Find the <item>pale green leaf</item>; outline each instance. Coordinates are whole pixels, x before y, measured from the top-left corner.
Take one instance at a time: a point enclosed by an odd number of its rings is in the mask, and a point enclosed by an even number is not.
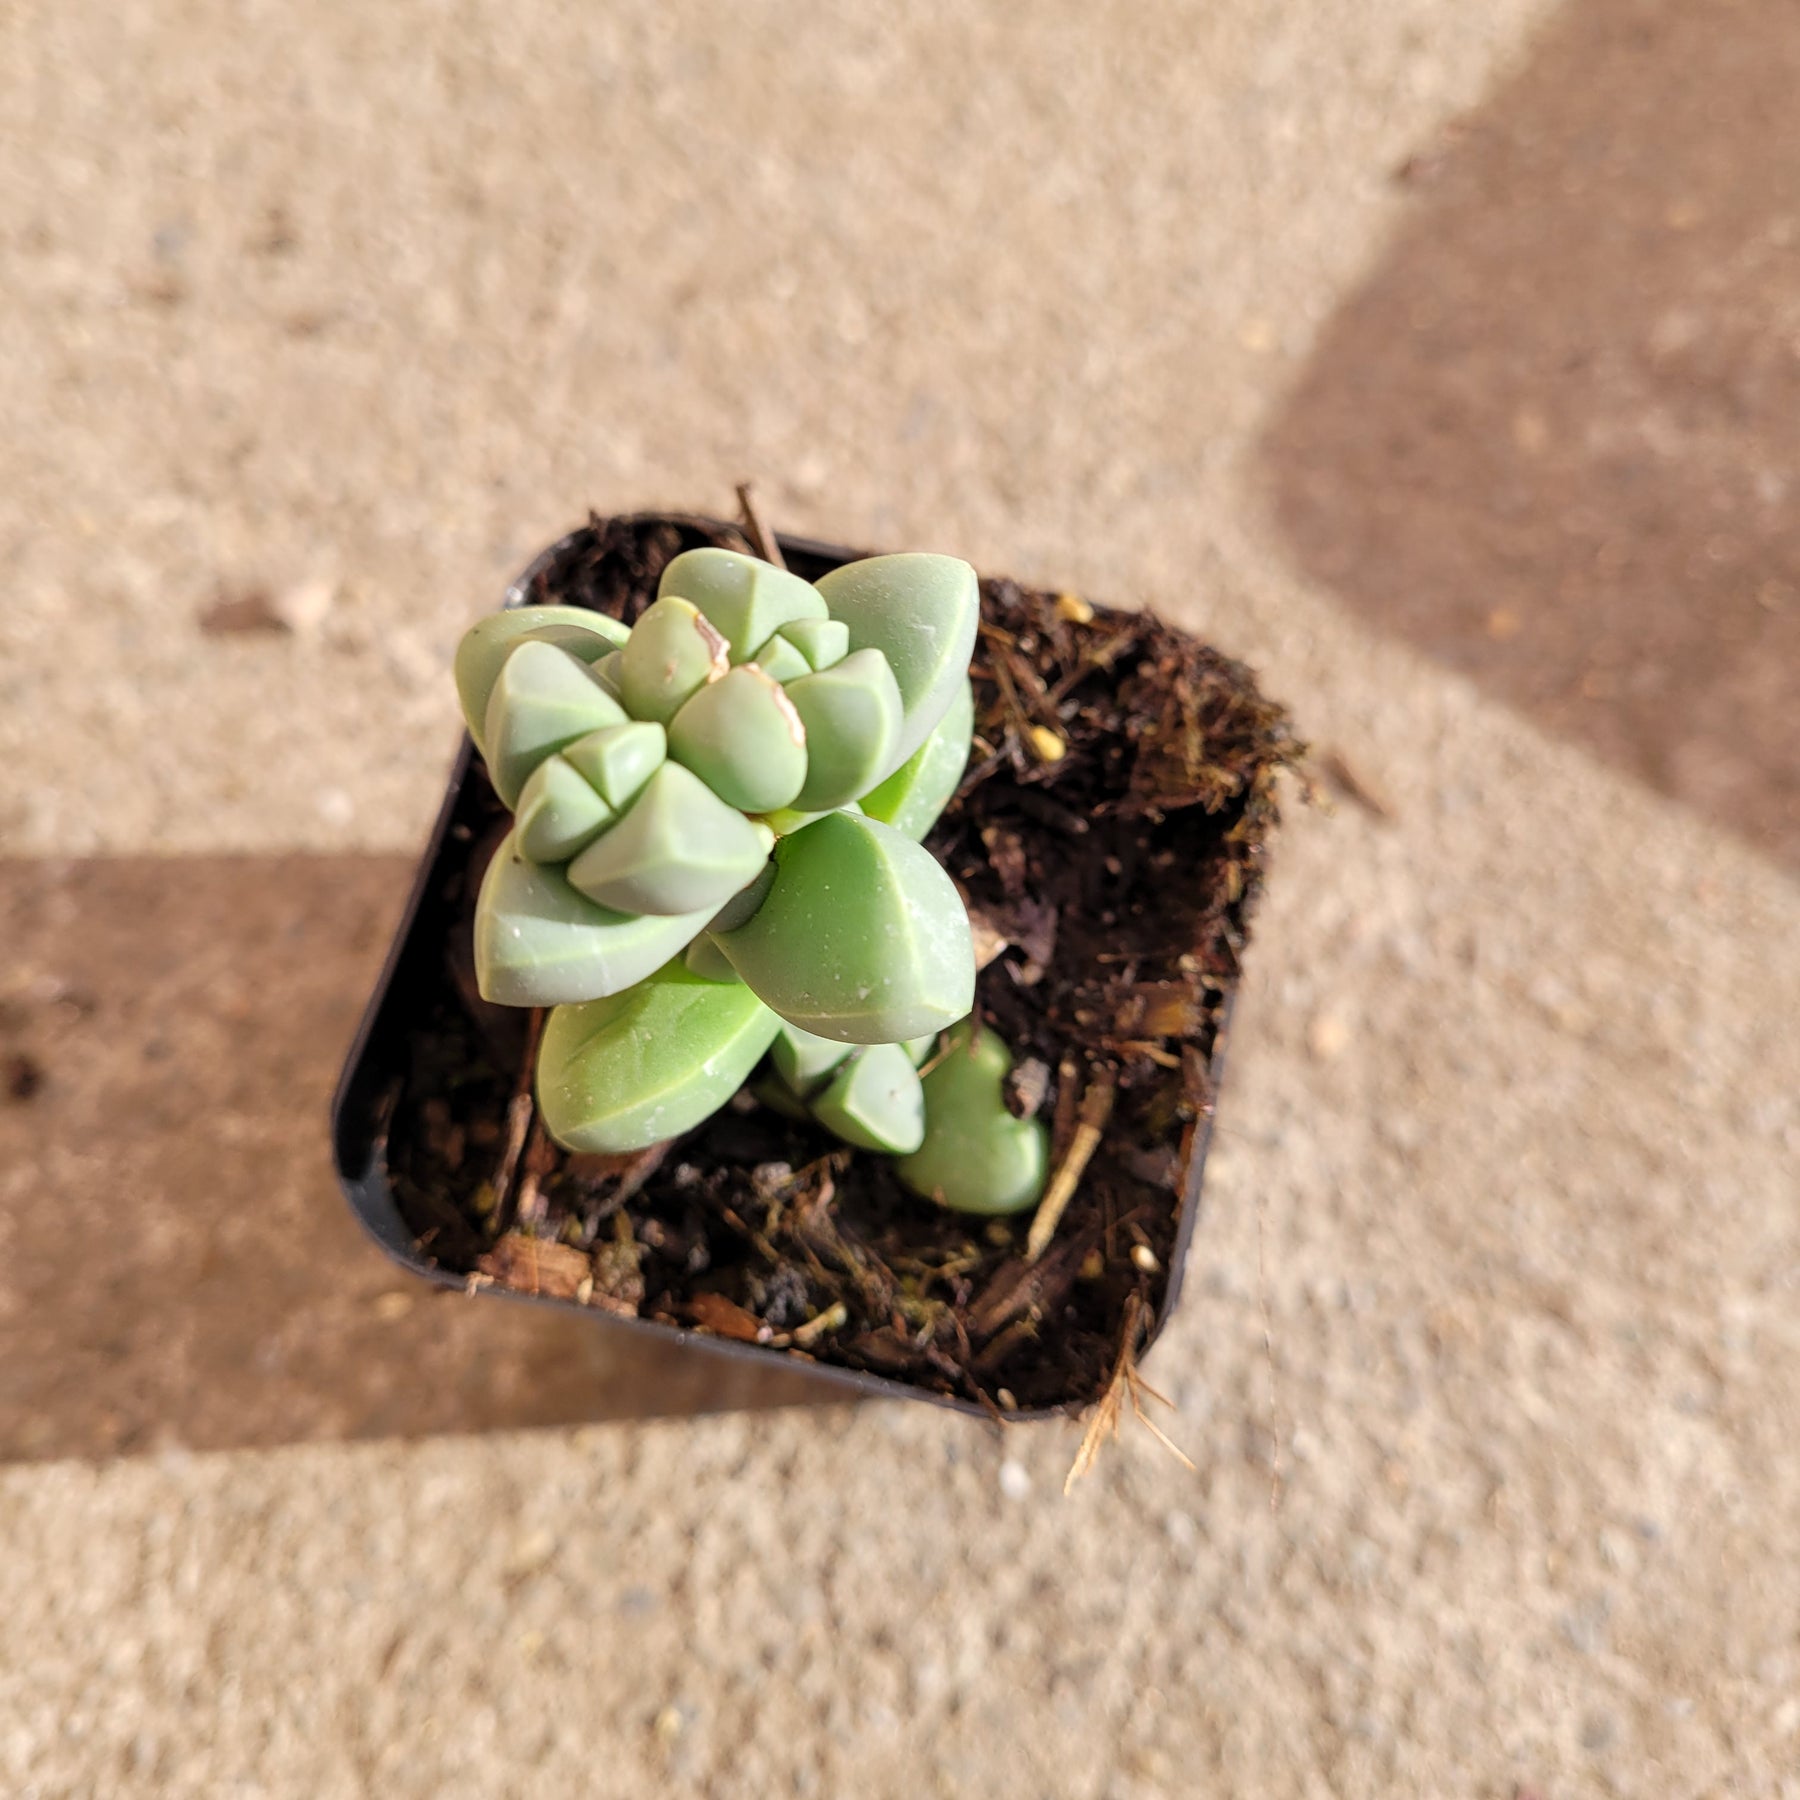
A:
[[[969,668],[979,619],[979,588],[974,568],[957,558],[915,553],[879,557],[846,564],[824,575],[816,585],[833,616],[847,624],[852,649],[875,648],[885,653],[903,700],[904,720],[891,762],[876,775],[878,781],[908,760],[948,711]]]
[[[821,1093],[809,1103],[816,1121],[853,1146],[885,1154],[904,1155],[920,1148],[925,1132],[924,1104],[920,1076],[900,1044],[873,1045],[854,1053]]]
[[[792,620],[826,617],[826,605],[811,584],[763,559],[711,546],[686,551],[668,562],[659,581],[658,596],[679,596],[696,606],[727,640],[732,663],[747,661],[772,634]]]
[[[677,916],[633,916],[596,905],[572,887],[559,870],[537,866],[522,855],[511,833],[497,850],[484,876],[475,912],[474,953],[478,987],[483,997],[497,1004],[536,1007],[600,998],[630,986],[678,954],[706,924],[711,909]]]
[[[806,753],[805,782],[792,802],[793,810],[823,812],[859,799],[890,766],[902,719],[900,692],[884,656],[877,650],[857,650],[827,670],[799,678],[787,686],[787,696],[803,724]]]
[[[723,677],[729,666],[726,641],[690,602],[674,597],[658,600],[641,615],[622,651],[616,677],[627,711],[636,719],[666,724],[699,687]]]
[[[518,800],[516,841],[521,852],[536,864],[564,863],[600,834],[614,816],[612,808],[562,755],[553,755],[540,764],[527,779]]]
[[[830,617],[794,621],[783,627],[778,635],[800,652],[812,670],[824,670],[843,660],[850,650],[849,629],[842,621]]]
[[[485,735],[487,765],[496,790],[509,808],[515,806],[526,779],[545,758],[600,727],[625,722],[623,710],[594,680],[587,665],[552,644],[532,639],[517,645],[504,663],[489,695]]]
[[[807,734],[799,713],[777,682],[756,666],[741,666],[695,692],[668,725],[669,755],[699,776],[722,801],[745,812],[759,813],[789,806],[799,794],[808,769]]]
[[[1050,1136],[1040,1119],[1016,1119],[1005,1105],[1003,1084],[1012,1062],[1005,1045],[995,1034],[966,1020],[951,1032],[942,1057],[923,1078],[925,1133],[920,1148],[897,1165],[901,1178],[917,1192],[952,1209],[979,1214],[1007,1214],[1031,1207],[1042,1193],[1047,1167]]]
[[[721,801],[698,777],[678,763],[667,761],[658,768],[627,812],[570,865],[567,876],[574,887],[601,905],[632,913],[681,914],[704,908],[709,917],[758,874],[774,841],[773,832]]]
[[[966,1015],[973,1001],[975,968],[968,918],[954,886],[935,858],[890,828],[852,813],[836,811],[776,843],[776,878],[752,919],[717,940],[744,980],[786,1019],[819,1035],[854,1043],[890,1043],[939,1029]]]
[[[627,627],[606,615],[571,606],[526,606],[509,609],[480,620],[465,633],[455,653],[454,675],[463,715],[478,749],[486,754],[486,717],[491,691],[511,651],[526,640],[555,644],[588,665],[605,658],[627,640]]]
[[[765,1051],[780,1021],[744,986],[705,980],[676,960],[622,993],[591,1003],[555,1008],[545,1023],[537,1067],[537,1099],[546,1128],[557,1142],[574,1151],[620,1154],[645,1148],[698,1126],[736,1093]]]
[[[945,716],[927,739],[900,768],[862,798],[861,806],[866,815],[881,820],[915,841],[923,841],[956,791],[966,768],[970,749],[974,710],[972,685],[965,679]]]
[[[654,723],[633,721],[604,728],[567,746],[562,754],[569,764],[581,774],[615,813],[629,806],[667,756],[665,728]]]

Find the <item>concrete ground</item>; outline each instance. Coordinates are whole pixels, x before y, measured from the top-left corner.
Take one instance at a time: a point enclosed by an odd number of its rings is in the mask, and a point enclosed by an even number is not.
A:
[[[11,583],[0,621],[0,1456],[0,1792],[28,1796],[1072,1795],[1800,1795],[1800,925],[1792,710],[1797,220],[1787,88],[1800,37],[1779,7],[1647,0],[1148,5],[454,5],[127,4],[12,7],[0,29],[0,532]],[[781,525],[856,542],[943,548],[999,570],[1153,605],[1257,663],[1315,740],[1335,812],[1294,810],[1254,948],[1188,1297],[1151,1363],[1196,1474],[1133,1432],[1065,1502],[1073,1426],[998,1433],[918,1406],[691,1412],[776,1399],[643,1364],[576,1322],[413,1293],[354,1235],[328,1180],[322,1112],[454,744],[448,652],[525,556],[592,507],[717,506],[749,474]]]

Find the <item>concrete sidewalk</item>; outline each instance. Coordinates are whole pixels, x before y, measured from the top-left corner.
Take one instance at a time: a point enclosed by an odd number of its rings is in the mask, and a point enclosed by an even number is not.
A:
[[[1260,447],[1347,296],[1377,270],[1410,202],[1389,174],[1538,55],[1545,6],[1328,8],[918,6],[871,23],[771,1],[754,7],[316,9],[292,20],[210,5],[22,14],[0,76],[9,305],[0,319],[0,515],[14,586],[0,623],[0,843],[34,909],[0,980],[0,1028],[42,1067],[43,1091],[1,1108],[0,1214],[33,1258],[0,1271],[0,1510],[11,1578],[0,1628],[0,1788],[33,1796],[1164,1795],[1800,1794],[1800,887],[1770,859],[1386,636],[1301,572],[1268,500]],[[332,1207],[321,1129],[331,1035],[380,945],[371,862],[417,843],[452,746],[448,650],[519,562],[589,506],[716,505],[750,472],[782,525],[872,544],[916,544],[1160,610],[1252,660],[1373,802],[1294,811],[1255,944],[1188,1296],[1151,1364],[1196,1475],[1135,1433],[1064,1503],[1072,1427],[996,1434],[920,1406],[586,1425],[571,1356],[512,1309],[410,1307],[344,1237],[334,1300],[270,1270],[267,1339],[196,1326],[171,1381],[120,1256],[78,1364],[110,1398],[28,1433],[80,1356],[49,1317],[85,1273],[43,1212],[136,1244],[158,1293],[280,1253],[270,1222]],[[336,978],[292,976],[305,1047],[257,975],[312,959],[171,923],[177,965],[76,1005],[83,894],[121,942],[130,881],[102,857],[263,857],[258,919],[341,919]],[[170,1148],[228,1076],[229,1187],[195,1195]],[[283,912],[275,857],[299,850],[357,865],[342,896]],[[165,1109],[141,1156],[94,1143],[106,1094]],[[215,1377],[263,1418],[234,1437],[202,1398],[209,1346],[269,1362]],[[184,918],[177,861],[156,904]]]

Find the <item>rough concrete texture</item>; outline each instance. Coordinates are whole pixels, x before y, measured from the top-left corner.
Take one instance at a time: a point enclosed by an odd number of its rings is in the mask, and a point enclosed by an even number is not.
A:
[[[620,8],[29,9],[8,29],[0,166],[9,201],[0,490],[14,597],[0,625],[5,844],[15,853],[404,849],[425,825],[452,739],[442,674],[454,635],[526,553],[589,505],[717,502],[750,471],[782,523],[867,542],[932,544],[1004,570],[1152,603],[1248,656],[1384,804],[1294,817],[1253,956],[1188,1298],[1151,1364],[1195,1474],[1134,1432],[1063,1502],[1073,1428],[998,1434],[921,1406],[192,1454],[19,1464],[1,1477],[0,1782],[21,1795],[519,1796],[650,1792],[987,1795],[1800,1794],[1800,963],[1793,878],[1363,626],[1295,573],[1246,472],[1258,434],[1403,204],[1385,173],[1530,51],[1540,5],[1251,8],[1209,7]],[[255,587],[289,608],[292,633],[203,636],[196,616]]]

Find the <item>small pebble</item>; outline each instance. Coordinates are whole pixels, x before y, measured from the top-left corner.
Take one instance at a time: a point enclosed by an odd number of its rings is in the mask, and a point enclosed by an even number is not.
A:
[[[1067,746],[1062,738],[1045,726],[1035,725],[1029,728],[1026,735],[1037,758],[1045,764],[1054,764],[1063,759],[1067,752]]]
[[[1159,1270],[1160,1264],[1153,1250],[1146,1244],[1136,1244],[1131,1251],[1131,1258],[1135,1266],[1141,1271],[1147,1274],[1154,1274]]]

